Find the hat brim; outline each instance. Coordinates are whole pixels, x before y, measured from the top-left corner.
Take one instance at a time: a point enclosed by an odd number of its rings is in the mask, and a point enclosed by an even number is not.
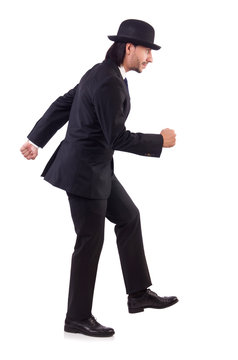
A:
[[[139,45],[144,46],[150,48],[154,50],[158,50],[162,47],[161,46],[151,43],[143,41],[142,40],[129,37],[123,36],[108,36],[109,39],[113,41],[118,42],[130,43],[130,42],[136,45]]]

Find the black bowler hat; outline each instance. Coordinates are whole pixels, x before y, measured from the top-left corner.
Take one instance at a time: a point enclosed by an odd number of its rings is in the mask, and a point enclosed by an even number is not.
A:
[[[147,47],[155,50],[159,50],[161,47],[155,44],[154,43],[154,38],[155,32],[153,27],[149,24],[140,20],[130,19],[122,22],[119,28],[117,35],[113,36],[108,36],[109,39],[116,42],[130,42],[136,45],[139,45]]]

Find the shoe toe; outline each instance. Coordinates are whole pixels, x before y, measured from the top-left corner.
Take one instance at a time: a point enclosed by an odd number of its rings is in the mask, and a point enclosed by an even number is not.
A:
[[[114,329],[110,328],[109,327],[107,332],[109,333],[107,334],[114,335],[115,333]]]
[[[167,297],[165,298],[168,303],[173,304],[177,303],[178,302],[178,298],[175,296],[170,296],[172,297]]]
[[[115,333],[114,329],[110,328],[103,328],[105,329],[100,329],[100,331],[99,331],[102,335],[106,336],[110,337],[108,336],[113,336]]]

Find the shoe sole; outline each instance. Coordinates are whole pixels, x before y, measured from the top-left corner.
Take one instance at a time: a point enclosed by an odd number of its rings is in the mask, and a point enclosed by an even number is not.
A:
[[[81,330],[65,325],[64,327],[64,331],[66,332],[73,333],[78,333],[89,336],[98,337],[110,337],[114,335],[115,333],[116,332],[105,334],[106,333],[102,334],[96,333],[95,334],[89,333],[85,331]]]
[[[131,314],[136,313],[143,312],[145,308],[146,309],[149,308],[158,309],[162,309],[167,308],[177,303],[178,302],[178,298],[177,300],[166,306],[157,307],[153,306],[147,306],[139,308],[128,308],[129,313],[133,313]]]

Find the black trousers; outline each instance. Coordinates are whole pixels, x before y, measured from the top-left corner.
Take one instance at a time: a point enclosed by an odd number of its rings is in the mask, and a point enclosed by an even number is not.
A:
[[[113,174],[112,181],[112,188],[110,196],[107,200],[86,199],[67,192],[70,205],[71,213],[77,237],[72,259],[68,301],[67,320],[82,320],[88,318],[91,314],[92,303],[98,263],[104,239],[104,231],[105,217],[115,224],[115,232],[117,240],[117,245],[126,289],[127,293],[133,293],[144,289],[151,285],[151,281],[144,252],[139,211],[123,187]]]

